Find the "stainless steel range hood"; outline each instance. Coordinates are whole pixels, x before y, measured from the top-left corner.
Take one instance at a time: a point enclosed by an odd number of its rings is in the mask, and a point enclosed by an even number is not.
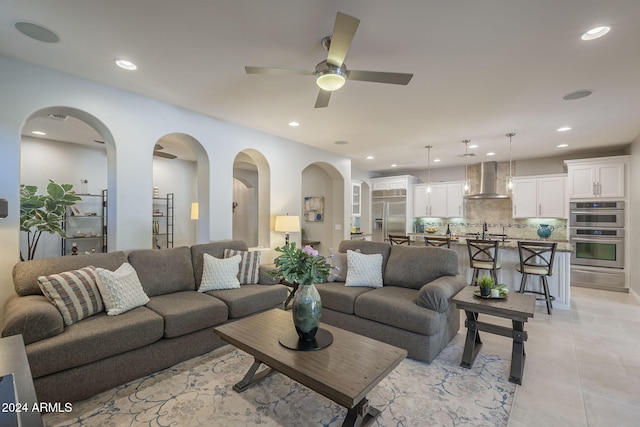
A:
[[[509,198],[510,196],[506,194],[501,194],[497,192],[497,179],[498,181],[497,173],[498,167],[495,161],[485,162],[480,163],[480,171],[479,175],[480,188],[477,194],[466,196],[469,199],[498,199]]]

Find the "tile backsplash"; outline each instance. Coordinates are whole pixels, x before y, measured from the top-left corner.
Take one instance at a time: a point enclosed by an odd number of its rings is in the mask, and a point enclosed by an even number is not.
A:
[[[449,224],[452,233],[456,235],[463,235],[467,233],[473,233],[482,232],[483,223],[487,223],[488,233],[497,234],[505,234],[512,239],[539,239],[537,232],[539,224],[547,224],[554,227],[550,240],[567,241],[567,219],[536,218],[528,219],[512,219],[512,201],[509,197],[505,199],[465,199],[465,218],[416,218],[414,231],[418,232],[419,223],[426,227],[438,227],[438,234],[444,234]]]

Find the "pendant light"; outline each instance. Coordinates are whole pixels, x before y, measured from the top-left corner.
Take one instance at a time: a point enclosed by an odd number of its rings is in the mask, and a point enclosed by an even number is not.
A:
[[[430,167],[430,150],[434,147],[430,145],[425,147],[427,150],[427,181],[426,192],[428,196],[431,192],[431,188]]]
[[[464,153],[465,161],[465,175],[463,187],[464,194],[467,195],[470,193],[470,183],[468,177],[468,159],[469,155],[468,150],[468,145],[471,141],[467,139],[462,141],[465,145],[465,155]]]
[[[512,137],[516,135],[514,132],[510,132],[512,133],[507,133],[506,136],[509,137],[509,174],[506,179],[506,190],[507,194],[512,194],[514,183],[513,185],[512,164]]]

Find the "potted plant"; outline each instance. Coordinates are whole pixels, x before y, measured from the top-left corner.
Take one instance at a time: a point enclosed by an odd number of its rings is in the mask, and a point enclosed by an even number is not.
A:
[[[306,246],[302,249],[296,248],[296,242],[291,242],[281,247],[275,248],[275,251],[282,254],[275,261],[275,276],[292,284],[298,284],[292,303],[292,311],[293,321],[300,340],[305,341],[312,341],[318,329],[322,312],[322,305],[319,293],[313,283],[321,283],[326,281],[329,275],[330,267],[325,258],[310,246]]]
[[[495,282],[493,278],[489,275],[483,275],[479,280],[478,278],[477,285],[479,286],[480,290],[480,295],[483,297],[489,297],[491,294],[491,290],[495,284]]]
[[[73,184],[58,184],[50,180],[46,195],[38,194],[38,186],[20,185],[20,230],[27,233],[27,243],[28,249],[27,260],[33,259],[42,232],[57,234],[66,239],[66,235],[62,227],[62,223],[66,208],[75,205],[81,198],[72,192]],[[25,260],[21,251],[20,258]]]

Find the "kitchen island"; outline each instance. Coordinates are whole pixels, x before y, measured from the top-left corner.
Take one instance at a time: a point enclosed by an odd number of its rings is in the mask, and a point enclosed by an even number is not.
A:
[[[553,308],[570,309],[570,263],[572,247],[567,241],[558,241],[553,267],[553,275],[548,277],[549,291],[556,298],[553,302]],[[506,284],[510,292],[518,292],[522,275],[515,269],[519,263],[518,240],[510,238],[500,242],[498,257],[502,264],[502,268],[498,270],[498,282]],[[471,283],[472,270],[470,266],[466,238],[460,237],[451,240],[451,249],[457,251],[460,274],[466,275],[468,283]],[[434,234],[411,233],[412,244],[419,245],[424,245],[424,236],[437,236]],[[526,289],[539,289],[540,281],[538,277],[529,277]],[[537,301],[537,305],[545,305],[544,301]],[[534,239],[525,239],[529,241]]]

